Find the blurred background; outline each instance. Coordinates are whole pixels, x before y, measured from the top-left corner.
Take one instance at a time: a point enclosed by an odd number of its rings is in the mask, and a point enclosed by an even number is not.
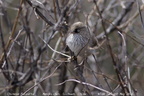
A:
[[[105,96],[109,95],[118,96],[144,96],[144,69],[143,71],[144,65],[144,20],[143,16],[144,4],[144,0],[0,0],[0,96],[19,95],[28,95],[41,96],[45,95],[52,96]],[[86,61],[84,64],[80,64],[81,72],[76,72],[74,62],[70,59],[71,55],[66,45],[65,40],[68,34],[68,30],[71,25],[76,21],[80,21],[86,24],[89,29],[94,41],[91,54],[82,59]],[[77,75],[77,73],[82,76],[83,80]]]

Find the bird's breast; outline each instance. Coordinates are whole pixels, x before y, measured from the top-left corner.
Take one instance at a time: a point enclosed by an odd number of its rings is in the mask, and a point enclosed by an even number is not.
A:
[[[81,35],[77,34],[71,34],[67,37],[66,42],[67,46],[69,47],[71,51],[75,53],[76,56],[77,52],[78,54],[80,50],[84,47],[85,47],[85,46],[88,42],[88,38],[82,37]]]

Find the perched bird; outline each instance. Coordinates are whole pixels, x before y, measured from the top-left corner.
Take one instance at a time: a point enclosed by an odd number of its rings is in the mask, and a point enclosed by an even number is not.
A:
[[[90,43],[91,39],[91,36],[89,31],[86,25],[81,22],[77,22],[75,23],[70,27],[68,31],[69,33],[66,39],[66,44],[69,48],[74,54],[74,58],[71,59],[74,59],[73,64],[75,64],[74,69],[76,73],[76,77],[77,77],[81,80],[79,81],[85,82],[85,79],[83,75],[82,76],[83,72],[83,66],[85,59],[85,55],[87,55],[88,47]],[[90,89],[86,86],[82,86],[81,89],[86,88],[86,90],[89,90]],[[92,96],[90,95],[89,94],[90,91],[87,92],[87,91],[86,92],[87,96]],[[77,57],[83,57],[78,59],[77,58]],[[69,68],[72,69],[74,68]]]
[[[84,24],[81,22],[77,22],[73,24],[68,31],[69,33],[66,39],[66,44],[69,48],[74,54],[75,56],[82,55],[86,55],[84,54],[87,49],[88,45],[89,45],[90,41],[91,38],[90,33],[88,29],[85,24]]]

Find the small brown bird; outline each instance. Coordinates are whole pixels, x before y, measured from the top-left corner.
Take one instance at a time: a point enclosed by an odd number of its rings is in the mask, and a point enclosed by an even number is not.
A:
[[[86,24],[85,26],[82,22],[77,22],[75,23],[70,27],[68,36],[67,36],[66,40],[66,44],[73,53],[74,51],[74,55],[77,56],[81,54],[82,55],[84,55],[85,52],[84,51],[86,50],[91,38],[90,33],[87,27],[86,28]]]

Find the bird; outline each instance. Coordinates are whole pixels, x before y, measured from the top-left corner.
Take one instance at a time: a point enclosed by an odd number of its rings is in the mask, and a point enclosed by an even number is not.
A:
[[[84,23],[80,22],[75,22],[75,23],[71,25],[68,31],[68,35],[66,39],[66,44],[69,48],[74,54],[74,56],[75,56],[82,55],[80,56],[85,55],[85,53],[89,44],[91,40],[90,41],[91,37],[90,33],[87,27]]]
[[[82,76],[83,72],[83,68],[84,68],[83,66],[86,59],[86,55],[88,48],[89,45],[91,40],[91,36],[89,31],[87,27],[84,23],[80,22],[75,22],[75,23],[71,25],[68,31],[68,34],[66,40],[66,44],[69,48],[71,51],[71,52],[75,53],[72,55],[74,55],[71,59],[72,63],[74,64],[74,71],[76,72],[75,74],[77,78],[75,79],[80,79],[80,81],[85,82],[85,79],[83,75]],[[83,89],[85,87],[87,91],[88,90],[90,89],[87,86],[82,86]],[[79,55],[81,57],[83,57],[78,59]],[[86,92],[87,94],[87,96],[89,96],[88,94],[90,93]],[[69,69],[73,69],[73,67],[71,68]]]

